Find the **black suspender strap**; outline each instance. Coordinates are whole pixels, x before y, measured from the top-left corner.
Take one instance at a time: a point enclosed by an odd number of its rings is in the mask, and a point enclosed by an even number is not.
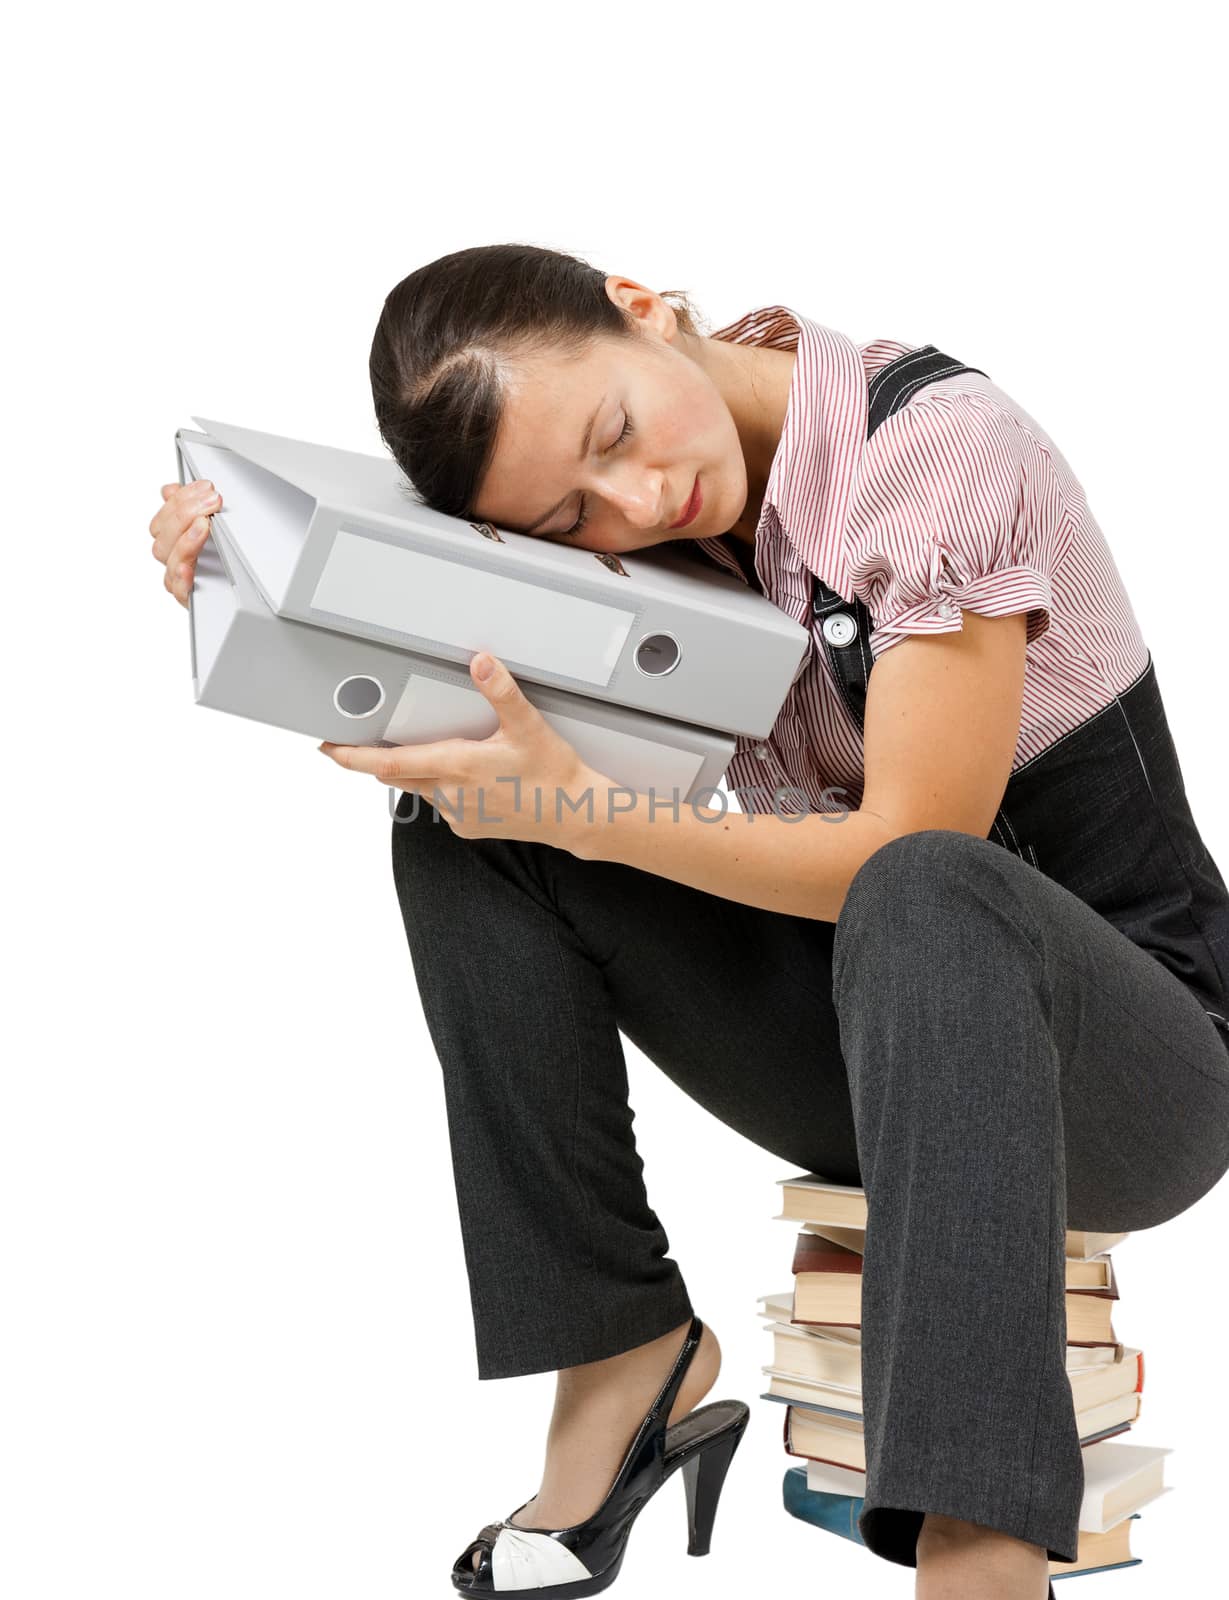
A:
[[[885,419],[903,406],[915,391],[926,385],[963,372],[976,372],[983,376],[989,375],[938,351],[934,345],[927,345],[899,357],[878,372],[868,385],[868,440]]]
[[[866,693],[873,662],[868,639],[874,623],[867,607],[856,595],[851,604],[817,577],[812,576],[812,612],[818,619],[827,659],[844,702],[860,731],[863,727]],[[966,371],[988,376],[980,369],[969,367],[941,352],[932,344],[898,357],[878,372],[868,386],[868,440],[882,422],[900,408],[923,386]]]
[[[863,728],[867,687],[873,662],[868,639],[874,623],[866,605],[856,596],[851,604],[819,579],[813,577],[812,610],[820,620],[825,652],[843,701],[861,732]],[[899,357],[880,370],[868,385],[868,439],[886,418],[901,408],[916,391],[927,384],[966,371],[989,377],[983,370],[966,366],[928,345]],[[1031,845],[1021,844],[1007,814],[1001,806],[989,831],[997,843],[1038,865]]]

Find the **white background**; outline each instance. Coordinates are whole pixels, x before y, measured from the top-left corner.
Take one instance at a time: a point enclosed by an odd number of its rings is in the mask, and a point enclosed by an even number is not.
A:
[[[849,6],[275,6],[26,7],[8,30],[0,107],[6,155],[4,648],[8,950],[2,1184],[2,1592],[16,1600],[447,1595],[451,1559],[481,1524],[518,1506],[537,1487],[553,1377],[478,1384],[437,1063],[425,1031],[390,874],[386,790],[315,757],[314,741],[193,706],[185,612],[164,591],[146,527],[174,470],[172,434],[197,414],[377,452],[365,360],[384,293],[413,267],[464,245],[516,240],[556,246],[661,289],[687,288],[714,329],[754,306],[780,301],[848,335],[933,343],[986,370],[1052,433],[1081,480],[1119,563],[1157,665],[1195,816],[1215,857],[1229,867],[1222,642],[1229,553],[1224,474],[1226,339],[1221,228],[1225,153],[1214,11],[1193,5]],[[788,1287],[793,1233],[776,1221],[782,1165],[687,1099],[628,1045],[638,1136],[653,1201],[726,1360],[717,1390],[753,1404],[707,1560],[686,1558],[682,1483],[671,1482],[640,1518],[620,1581],[626,1594],[912,1593],[913,1574],[791,1520],[780,1507],[782,1408],[757,1400],[770,1347],[755,1298]],[[1223,1185],[1181,1218],[1120,1248],[1118,1334],[1147,1353],[1145,1404],[1134,1442],[1169,1445],[1170,1494],[1133,1526],[1143,1566],[1080,1589],[1206,1595],[1222,1543],[1222,1241],[1229,1205]]]

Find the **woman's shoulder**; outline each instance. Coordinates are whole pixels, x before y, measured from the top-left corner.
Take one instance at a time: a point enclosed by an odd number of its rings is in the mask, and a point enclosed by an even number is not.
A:
[[[1057,442],[1042,423],[1014,395],[982,371],[968,370],[926,383],[906,399],[868,439],[869,465],[892,455],[903,439],[967,442],[966,448],[992,446],[997,440],[999,453],[1010,447],[1024,474],[1052,476],[1062,498],[1076,505],[1087,504],[1084,490]]]
[[[876,619],[870,647],[875,656],[908,634],[958,629],[961,609],[994,615],[1027,609],[1030,667],[1047,672],[1056,684],[1100,676],[1102,691],[1114,692],[1133,677],[1146,655],[1146,643],[1117,563],[1078,478],[1050,433],[1014,396],[981,373],[965,372],[924,386],[880,425],[866,446],[847,529],[846,551],[852,586]]]
[[[932,503],[941,491],[946,509],[975,511],[977,501],[998,501],[1000,511],[1033,520],[1046,517],[1076,524],[1092,520],[1084,488],[1053,436],[1012,394],[981,372],[965,371],[925,384],[888,415],[865,443],[849,527],[865,534],[878,522],[890,529],[892,518],[873,515],[896,500],[926,499]],[[1100,537],[1094,523],[1089,531]]]

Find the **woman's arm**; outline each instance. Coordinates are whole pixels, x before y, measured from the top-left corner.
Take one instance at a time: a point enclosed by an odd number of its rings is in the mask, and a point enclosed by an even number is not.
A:
[[[813,813],[786,820],[772,814],[722,814],[715,808],[680,806],[677,820],[663,803],[652,817],[644,795],[631,810],[609,817],[603,795],[596,796],[592,822],[582,810],[565,847],[582,858],[622,862],[737,902],[794,915],[836,921],[857,868],[882,844],[899,835],[934,827],[986,837],[1002,799],[1019,735],[1023,693],[1027,612],[992,618],[964,610],[960,632],[906,638],[879,655],[869,679],[865,716],[864,793],[860,809],[846,813]]]

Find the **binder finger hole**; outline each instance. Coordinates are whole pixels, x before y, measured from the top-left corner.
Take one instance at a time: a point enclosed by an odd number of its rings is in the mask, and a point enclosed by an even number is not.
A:
[[[670,633],[660,632],[645,636],[637,646],[634,659],[637,667],[644,675],[659,676],[672,671],[679,663],[681,653],[678,641]]]
[[[386,693],[380,681],[368,675],[354,675],[341,681],[334,691],[333,699],[335,707],[342,715],[352,718],[369,717],[382,706]]]

